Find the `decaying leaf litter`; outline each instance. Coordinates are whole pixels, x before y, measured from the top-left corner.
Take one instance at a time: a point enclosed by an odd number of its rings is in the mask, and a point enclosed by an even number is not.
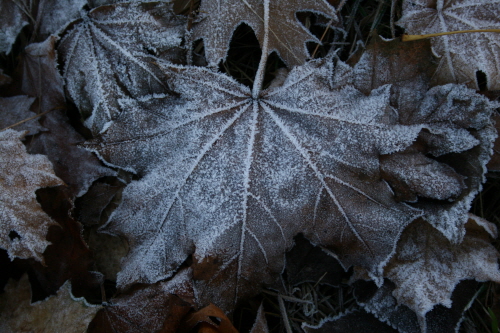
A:
[[[14,259],[16,270],[28,270],[35,298],[44,299],[70,278],[74,293],[105,306],[88,327],[92,331],[111,329],[133,332],[139,324],[155,330],[202,329],[203,315],[221,310],[210,310],[211,302],[235,319],[242,304],[253,304],[248,329],[265,331],[268,324],[255,297],[264,286],[277,296],[284,330],[303,330],[287,313],[287,304],[303,302],[307,330],[329,331],[380,320],[381,330],[418,331],[453,331],[458,328],[468,301],[460,301],[453,291],[463,290],[467,279],[500,281],[496,251],[489,241],[497,235],[495,225],[469,213],[472,202],[481,189],[494,150],[498,63],[497,33],[481,33],[476,41],[471,34],[409,44],[372,37],[368,44],[346,45],[345,40],[360,40],[362,23],[354,20],[359,1],[336,3],[324,1],[202,1],[196,13],[195,3],[188,5],[187,16],[176,15],[170,2],[78,3],[63,9],[56,1],[24,2],[3,0],[1,6],[13,12],[13,20],[3,20],[0,38],[3,53],[18,54],[20,61],[2,57],[2,105],[11,122],[27,118],[28,108],[41,116],[3,132],[23,139],[29,153],[47,154],[63,186],[35,192],[37,187],[57,185],[39,180],[28,195],[5,196],[2,212],[2,246],[13,257],[24,258],[10,247],[35,248],[33,227],[25,228],[27,217],[13,219],[13,201],[30,200],[29,214],[46,214],[51,230],[45,227],[35,259],[49,263],[43,268],[34,261]],[[499,26],[496,1],[438,1],[435,8],[423,2],[405,2],[384,9],[380,4],[374,8],[375,20],[383,20],[383,11],[411,34],[431,33],[444,28],[463,29],[462,24],[479,29]],[[370,299],[359,286],[356,299],[362,310],[345,310],[317,316],[317,300],[300,300],[293,296],[305,283],[340,285],[350,277],[351,283],[371,283],[376,291]],[[234,32],[242,21],[255,36],[260,54],[249,88],[222,72]],[[309,244],[333,262],[334,269],[319,272],[317,267],[301,264],[316,281],[289,279],[297,256],[286,256],[295,244]],[[165,313],[146,312],[127,301],[156,294],[155,290],[163,290],[154,303],[165,307]],[[308,60],[323,34],[313,35],[314,29],[326,32],[320,59]],[[232,325],[222,316],[209,329],[232,330]],[[39,163],[18,147],[23,163],[40,168]],[[59,11],[63,14],[57,22],[46,13]],[[32,179],[37,171],[12,176]],[[466,61],[475,52],[480,54],[477,62]],[[281,57],[282,62],[269,71],[271,62]],[[276,78],[270,85],[263,80],[270,75]],[[18,34],[26,40],[15,44]],[[104,257],[98,250],[114,253]],[[473,89],[488,89],[481,95]],[[306,243],[295,241],[300,234]]]

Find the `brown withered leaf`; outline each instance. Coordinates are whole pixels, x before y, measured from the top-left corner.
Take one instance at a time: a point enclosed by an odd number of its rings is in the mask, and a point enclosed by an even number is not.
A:
[[[69,187],[61,187],[41,189],[36,193],[42,207],[58,225],[51,227],[47,235],[47,240],[51,242],[44,252],[44,266],[36,262],[31,262],[29,271],[31,282],[36,281],[37,287],[33,298],[37,300],[54,294],[67,280],[71,280],[73,292],[77,297],[84,296],[91,301],[101,301],[101,285],[103,281],[103,275],[95,271],[93,256],[82,236],[82,225],[71,217],[73,206],[71,199],[72,195]]]
[[[0,331],[6,333],[28,333],[32,332],[41,333],[66,332],[71,333],[77,333],[84,332],[96,313],[102,307],[89,304],[82,298],[75,298],[71,293],[71,284],[68,282],[62,286],[55,296],[51,296],[45,300],[31,304],[31,297],[30,284],[26,274],[18,282],[11,280],[5,288],[5,292],[0,297]]]
[[[399,304],[404,304],[417,313],[423,332],[426,328],[425,316],[435,305],[440,304],[450,308],[452,292],[460,281],[468,279],[474,279],[478,281],[493,281],[500,282],[500,272],[498,266],[498,259],[500,255],[490,243],[490,237],[496,237],[496,226],[478,217],[471,215],[466,226],[467,232],[461,244],[453,244],[426,222],[420,220],[416,221],[406,228],[398,244],[397,250],[395,255],[386,266],[384,275],[396,284],[393,294]]]
[[[63,86],[63,81],[56,67],[57,55],[55,49],[56,37],[51,36],[43,42],[30,44],[25,50],[21,63],[20,89],[25,94],[37,97],[33,109],[40,113],[46,113],[40,121],[47,130],[28,142],[28,152],[47,155],[53,164],[56,173],[70,189],[73,196],[80,196],[85,193],[94,180],[101,177],[115,175],[114,171],[101,165],[99,161],[94,155],[75,145],[85,140],[70,124],[65,112],[66,107]]]
[[[143,286],[131,292],[116,297],[110,300],[97,314],[95,318],[89,326],[88,333],[103,333],[124,332],[133,333],[152,332],[173,333],[177,332],[183,318],[192,308],[194,298],[191,279],[192,275],[189,268],[179,272],[170,281],[160,282],[153,285]]]
[[[387,84],[391,84],[391,104],[403,115],[414,112],[416,108],[429,88],[432,76],[436,68],[436,64],[428,40],[417,41],[412,43],[405,43],[398,40],[386,41],[375,33],[366,49],[355,57],[351,57],[347,62],[353,69],[345,69],[339,68],[335,74],[340,85],[344,85],[346,81],[351,82],[355,87],[367,95],[373,90]]]
[[[84,225],[88,227],[98,225],[102,222],[103,223],[107,220],[107,216],[103,216],[104,212],[112,202],[117,194],[125,187],[125,184],[118,180],[110,184],[98,181],[94,183],[84,195],[76,199],[75,204],[74,216]]]
[[[333,7],[324,0],[269,1],[269,18],[264,18],[264,1],[250,0],[242,2],[205,0],[201,2],[199,23],[193,26],[193,40],[204,38],[205,55],[210,66],[217,66],[220,61],[226,58],[232,36],[237,27],[243,22],[249,25],[254,31],[262,47],[263,46],[265,35],[269,35],[269,44],[268,53],[276,51],[289,67],[303,64],[309,56],[306,45],[306,41],[320,41],[306,29],[295,16],[298,11],[308,11],[322,14],[328,17],[336,19],[336,14]],[[268,30],[264,31],[267,24]]]
[[[0,98],[0,129],[6,128],[33,117],[35,113],[29,110],[35,99],[34,97],[20,95],[6,98]],[[38,133],[43,127],[39,124],[38,119],[33,119],[22,123],[12,128],[19,131],[28,131],[26,135],[32,135]]]
[[[0,182],[1,192],[0,216],[1,220],[0,239],[0,246],[8,251],[11,261],[14,257],[23,258],[33,258],[43,262],[42,254],[49,243],[46,239],[48,228],[56,223],[42,210],[36,199],[35,191],[40,188],[64,184],[54,173],[52,165],[46,156],[27,154],[26,149],[20,140],[24,137],[23,133],[8,129],[0,133]]]
[[[180,332],[184,333],[188,332],[207,333],[238,333],[225,313],[219,308],[212,304],[211,304],[187,316],[184,320]]]
[[[57,69],[57,54],[55,48],[55,44],[58,38],[55,36],[50,36],[42,42],[29,44],[24,50],[22,54],[17,72],[16,83],[22,93],[37,98],[32,110],[38,114],[50,111],[56,109],[61,109],[65,107],[65,99],[63,87],[63,81]]]
[[[438,84],[455,83],[464,83],[473,89],[480,90],[476,78],[476,72],[481,70],[487,77],[487,89],[492,90],[500,90],[500,34],[492,32],[483,32],[481,33],[467,33],[439,36],[431,40],[433,52],[440,57],[440,62],[435,75]],[[465,30],[490,29],[498,29],[500,22],[500,8],[498,0],[440,0],[436,1],[422,0],[405,0],[403,4],[403,17],[396,23],[405,28],[408,34],[426,34]]]
[[[148,57],[152,54],[166,59],[179,61],[179,50],[184,29],[185,18],[173,14],[171,3],[122,3],[99,7],[92,10],[63,37],[58,48],[64,62],[64,74],[69,94],[86,120],[85,124],[96,134],[108,127],[110,122],[118,116],[121,110],[117,102],[119,98],[130,96],[137,97],[147,94],[169,92],[162,75],[153,64],[154,60]]]

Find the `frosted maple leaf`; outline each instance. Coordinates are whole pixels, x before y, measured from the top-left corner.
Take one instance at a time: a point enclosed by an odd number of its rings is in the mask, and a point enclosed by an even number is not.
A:
[[[500,34],[492,32],[483,32],[479,33],[468,33],[440,36],[432,39],[432,49],[441,58],[439,66],[435,74],[438,82],[442,84],[451,82],[456,83],[467,83],[471,88],[479,89],[476,77],[477,70],[483,72],[487,78],[487,89],[492,90],[500,90]],[[439,0],[435,1],[421,0],[413,0],[403,2],[403,17],[396,23],[406,29],[409,34],[428,34],[463,30],[496,29],[500,26],[500,0]]]

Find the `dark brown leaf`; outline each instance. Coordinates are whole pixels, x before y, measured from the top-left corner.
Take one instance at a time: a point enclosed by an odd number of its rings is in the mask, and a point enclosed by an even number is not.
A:
[[[202,309],[187,316],[182,324],[182,333],[187,332],[210,333],[238,333],[230,321],[222,310],[214,305],[210,304]]]
[[[0,130],[9,127],[19,131],[28,131],[25,135],[32,135],[37,133],[43,128],[38,121],[38,119],[33,119],[22,123],[16,126],[12,127],[11,126],[37,115],[33,112],[29,111],[30,107],[33,103],[35,99],[34,97],[21,95],[13,97],[0,98]]]
[[[191,274],[189,269],[178,272],[170,281],[156,283],[153,285],[140,287],[126,294],[118,296],[110,300],[108,304],[98,313],[95,318],[89,326],[88,333],[112,333],[116,332],[139,333],[150,332],[173,333],[177,332],[182,319],[191,309],[193,305],[192,301],[194,297],[191,282]]]
[[[0,246],[8,251],[10,259],[19,258],[33,258],[43,263],[42,254],[49,243],[46,238],[49,226],[56,224],[42,209],[36,199],[35,191],[40,188],[59,185],[63,182],[55,175],[50,162],[46,156],[27,154],[26,149],[20,140],[24,137],[24,133],[10,130],[0,131],[0,193],[1,197],[0,204]]]
[[[4,333],[52,333],[56,332],[75,333],[84,332],[96,313],[101,307],[89,304],[83,299],[77,299],[72,295],[70,282],[68,282],[62,286],[55,296],[52,296],[43,301],[31,304],[31,297],[30,284],[25,274],[18,282],[11,280],[7,286],[4,293],[0,295],[0,331]]]

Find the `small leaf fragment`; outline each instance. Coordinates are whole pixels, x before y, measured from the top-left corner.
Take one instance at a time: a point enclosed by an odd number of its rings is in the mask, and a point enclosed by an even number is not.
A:
[[[62,332],[75,333],[80,333],[86,331],[88,324],[99,310],[101,306],[92,305],[87,303],[84,298],[75,298],[71,293],[71,285],[68,281],[62,286],[55,296],[51,296],[45,300],[30,304],[31,300],[30,284],[27,275],[24,275],[19,282],[11,280],[5,288],[5,293],[0,296],[0,331],[5,332],[27,333],[31,332],[44,333]]]
[[[26,153],[26,149],[20,140],[25,136],[21,133],[10,129],[0,132],[0,215],[0,246],[8,251],[11,261],[14,257],[23,258],[33,258],[43,262],[42,254],[49,242],[45,239],[49,226],[56,223],[42,210],[36,199],[35,191],[40,188],[64,184],[54,173],[52,165],[45,155],[31,155]],[[15,237],[9,237],[11,232],[15,232]]]

